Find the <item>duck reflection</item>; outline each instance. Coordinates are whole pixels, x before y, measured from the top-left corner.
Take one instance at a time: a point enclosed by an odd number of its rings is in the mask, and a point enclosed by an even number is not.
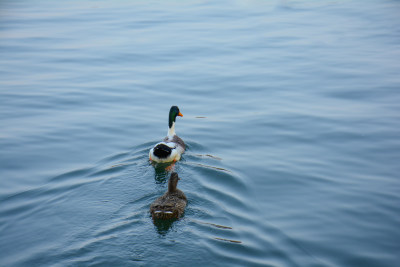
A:
[[[154,178],[156,183],[159,184],[163,184],[167,181],[170,171],[170,164],[166,163],[152,163],[153,166],[155,171],[155,175]]]
[[[177,220],[175,219],[170,219],[168,220],[153,220],[154,225],[159,235],[165,236],[172,227],[173,223]]]

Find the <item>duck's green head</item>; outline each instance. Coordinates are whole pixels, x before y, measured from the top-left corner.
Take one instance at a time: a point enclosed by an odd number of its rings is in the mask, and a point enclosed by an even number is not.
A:
[[[176,120],[177,115],[178,116],[183,117],[183,116],[180,112],[178,107],[176,106],[172,106],[169,113],[169,128],[171,128],[173,124]]]

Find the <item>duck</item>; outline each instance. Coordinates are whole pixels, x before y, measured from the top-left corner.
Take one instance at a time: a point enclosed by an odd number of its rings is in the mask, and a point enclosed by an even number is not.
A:
[[[184,117],[177,106],[171,106],[169,114],[168,131],[167,135],[162,142],[157,143],[149,152],[149,160],[159,163],[174,162],[179,161],[182,155],[185,151],[185,147],[186,147],[184,142],[181,138],[176,135],[175,128],[176,116]]]
[[[187,199],[185,195],[181,190],[177,189],[177,185],[180,178],[176,172],[172,172],[168,184],[168,190],[163,195],[158,198],[151,204],[150,208],[150,212],[152,216],[153,220],[162,219],[166,220],[173,219],[179,219],[184,212],[185,208],[187,204]]]

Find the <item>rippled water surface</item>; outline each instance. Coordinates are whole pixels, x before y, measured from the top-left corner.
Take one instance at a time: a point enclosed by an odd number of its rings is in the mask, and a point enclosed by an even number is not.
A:
[[[0,266],[67,266],[78,265],[131,266],[399,266],[400,262],[400,103],[400,2],[384,0],[355,1],[0,1]],[[176,129],[189,148],[175,167],[181,178],[178,187],[185,192],[189,200],[184,217],[178,221],[153,224],[148,211],[151,202],[165,192],[169,175],[164,166],[153,166],[148,161],[148,150],[167,133],[167,118],[170,105],[178,105],[184,117],[177,119]]]

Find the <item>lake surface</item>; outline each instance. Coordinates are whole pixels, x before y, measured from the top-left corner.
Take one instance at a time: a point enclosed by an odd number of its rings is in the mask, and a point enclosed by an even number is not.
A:
[[[382,0],[356,1],[200,1],[0,1],[0,266],[7,266],[369,266],[400,266],[400,2]],[[178,105],[184,117],[177,118],[176,131],[189,147],[175,168],[181,178],[178,187],[185,192],[189,200],[184,217],[176,222],[154,225],[148,211],[151,202],[165,192],[169,175],[164,166],[154,166],[148,162],[148,150],[166,135],[168,111],[172,105]]]

